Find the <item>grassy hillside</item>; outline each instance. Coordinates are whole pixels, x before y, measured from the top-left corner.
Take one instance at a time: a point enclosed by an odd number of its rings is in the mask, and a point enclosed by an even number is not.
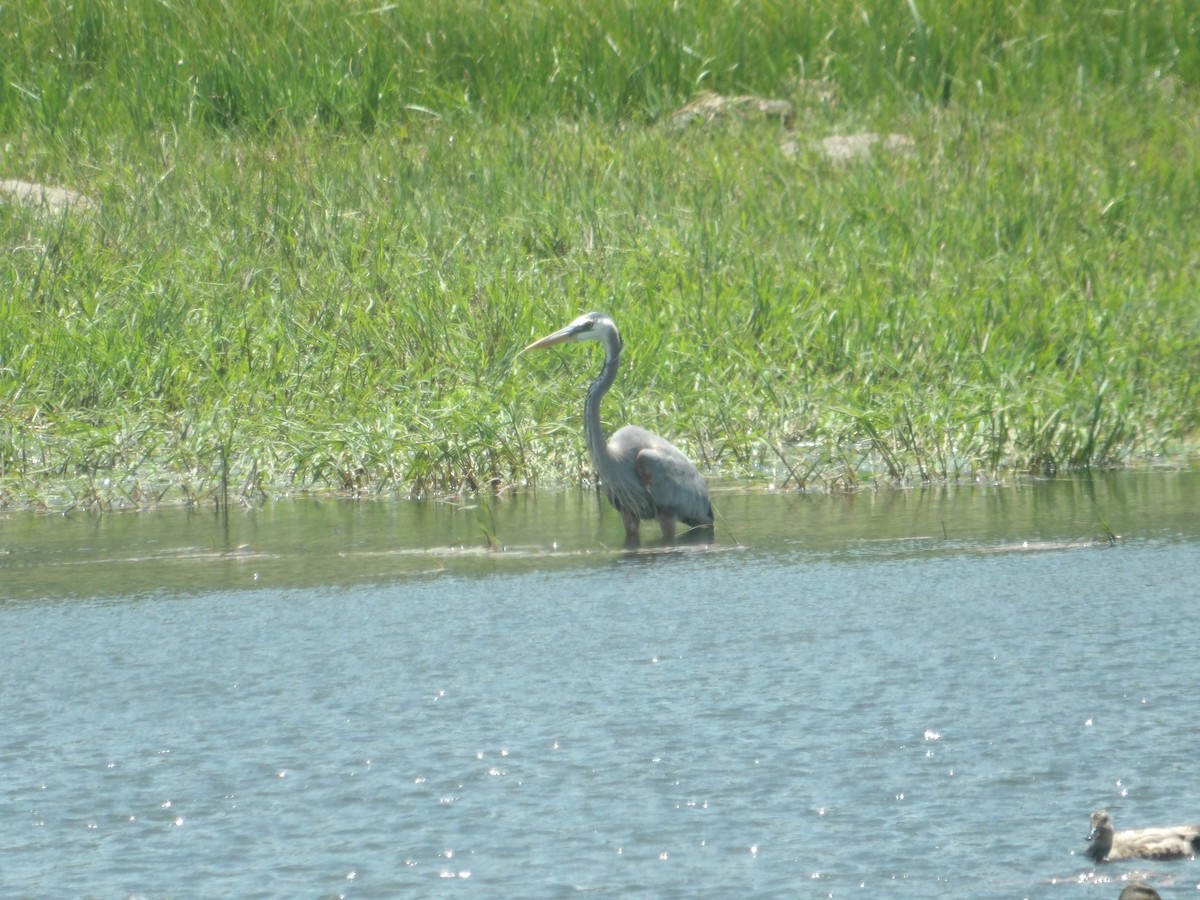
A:
[[[587,476],[578,406],[599,360],[581,347],[517,359],[516,350],[588,308],[612,312],[627,341],[623,372],[604,409],[608,423],[639,422],[671,436],[713,475],[828,487],[1194,458],[1200,429],[1200,222],[1200,8],[1183,0],[1105,10],[1083,2],[906,4],[356,3],[207,2],[182,4],[34,3],[0,9],[0,177],[74,187],[96,204],[66,214],[12,202],[0,206],[0,500],[12,504],[143,502],[299,488],[422,493]],[[685,120],[676,111],[714,94],[787,100],[787,115],[739,106]],[[823,138],[869,133],[904,137],[846,161],[829,156]]]

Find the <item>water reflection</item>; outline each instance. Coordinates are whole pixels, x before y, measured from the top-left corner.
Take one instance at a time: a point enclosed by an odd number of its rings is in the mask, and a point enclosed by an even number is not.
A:
[[[1117,539],[1195,540],[1200,502],[1200,473],[1146,472],[984,485],[868,490],[850,494],[793,494],[715,485],[716,530],[691,530],[672,543],[648,540],[635,547],[626,546],[618,514],[587,492],[517,492],[476,503],[294,499],[220,513],[170,508],[98,515],[81,512],[50,516],[9,511],[0,522],[0,589],[5,597],[120,595],[161,588],[188,591],[259,586],[298,587],[312,584],[377,583],[397,578],[454,573],[471,576],[563,566],[589,566],[608,558],[644,564],[685,554],[720,552],[793,553],[848,562],[864,558],[933,556],[958,553],[1064,551],[1103,546]]]
[[[1137,476],[1064,482],[825,496],[718,490],[716,541],[625,550],[619,517],[580,494],[525,495],[493,503],[491,527],[502,549],[488,550],[471,505],[297,501],[218,517],[176,510],[98,517],[6,517],[0,533],[0,586],[19,602],[0,602],[0,758],[9,791],[0,801],[5,886],[16,896],[187,895],[201,884],[212,895],[431,896],[454,878],[484,896],[683,896],[702,890],[720,896],[1088,897],[1130,873],[1118,864],[1097,868],[1083,855],[1086,815],[1103,806],[1130,821],[1189,821],[1195,702],[1185,686],[1200,641],[1197,478]],[[1194,860],[1139,870],[1161,888],[1196,889]],[[1104,550],[1102,519],[1126,539]]]

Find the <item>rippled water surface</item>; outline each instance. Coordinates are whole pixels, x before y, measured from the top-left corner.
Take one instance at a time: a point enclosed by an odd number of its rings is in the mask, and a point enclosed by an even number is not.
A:
[[[1094,868],[1082,853],[1091,810],[1106,806],[1120,827],[1200,821],[1195,688],[1200,645],[1200,475],[1151,473],[1078,480],[824,496],[718,490],[716,542],[623,548],[619,518],[588,495],[546,493],[492,501],[489,511],[437,503],[289,501],[223,515],[178,511],[0,517],[0,894],[32,897],[615,896],[1117,898],[1122,878],[1136,870],[1169,897],[1197,895],[1200,860]]]

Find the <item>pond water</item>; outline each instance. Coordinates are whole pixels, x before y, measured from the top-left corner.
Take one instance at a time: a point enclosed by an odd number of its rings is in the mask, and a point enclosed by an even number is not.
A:
[[[0,517],[0,893],[28,897],[642,896],[1116,898],[1125,877],[1145,877],[1168,898],[1200,889],[1200,861],[1094,865],[1083,855],[1090,811],[1107,807],[1120,827],[1200,822],[1194,702],[1200,630],[1200,473],[1126,473],[1088,478],[821,496],[718,488],[715,541],[624,548],[619,517],[589,494],[541,492],[493,499],[486,509],[438,502],[295,500],[221,514],[185,510]]]

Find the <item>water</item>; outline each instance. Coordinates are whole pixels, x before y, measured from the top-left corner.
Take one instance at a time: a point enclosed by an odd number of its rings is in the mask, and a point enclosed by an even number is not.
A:
[[[1197,861],[1093,866],[1081,855],[1091,810],[1106,806],[1120,827],[1200,821],[1193,690],[1200,633],[1200,475],[1127,474],[1086,480],[828,497],[719,491],[717,544],[625,551],[618,518],[586,496],[547,493],[494,502],[490,513],[443,504],[290,501],[223,517],[175,510],[66,518],[9,515],[0,526],[0,894],[27,897],[640,896],[1116,898],[1122,877],[1137,870],[1170,898],[1200,888]],[[1125,538],[1113,546],[1094,541],[1112,530]],[[506,548],[486,551],[485,529]]]

